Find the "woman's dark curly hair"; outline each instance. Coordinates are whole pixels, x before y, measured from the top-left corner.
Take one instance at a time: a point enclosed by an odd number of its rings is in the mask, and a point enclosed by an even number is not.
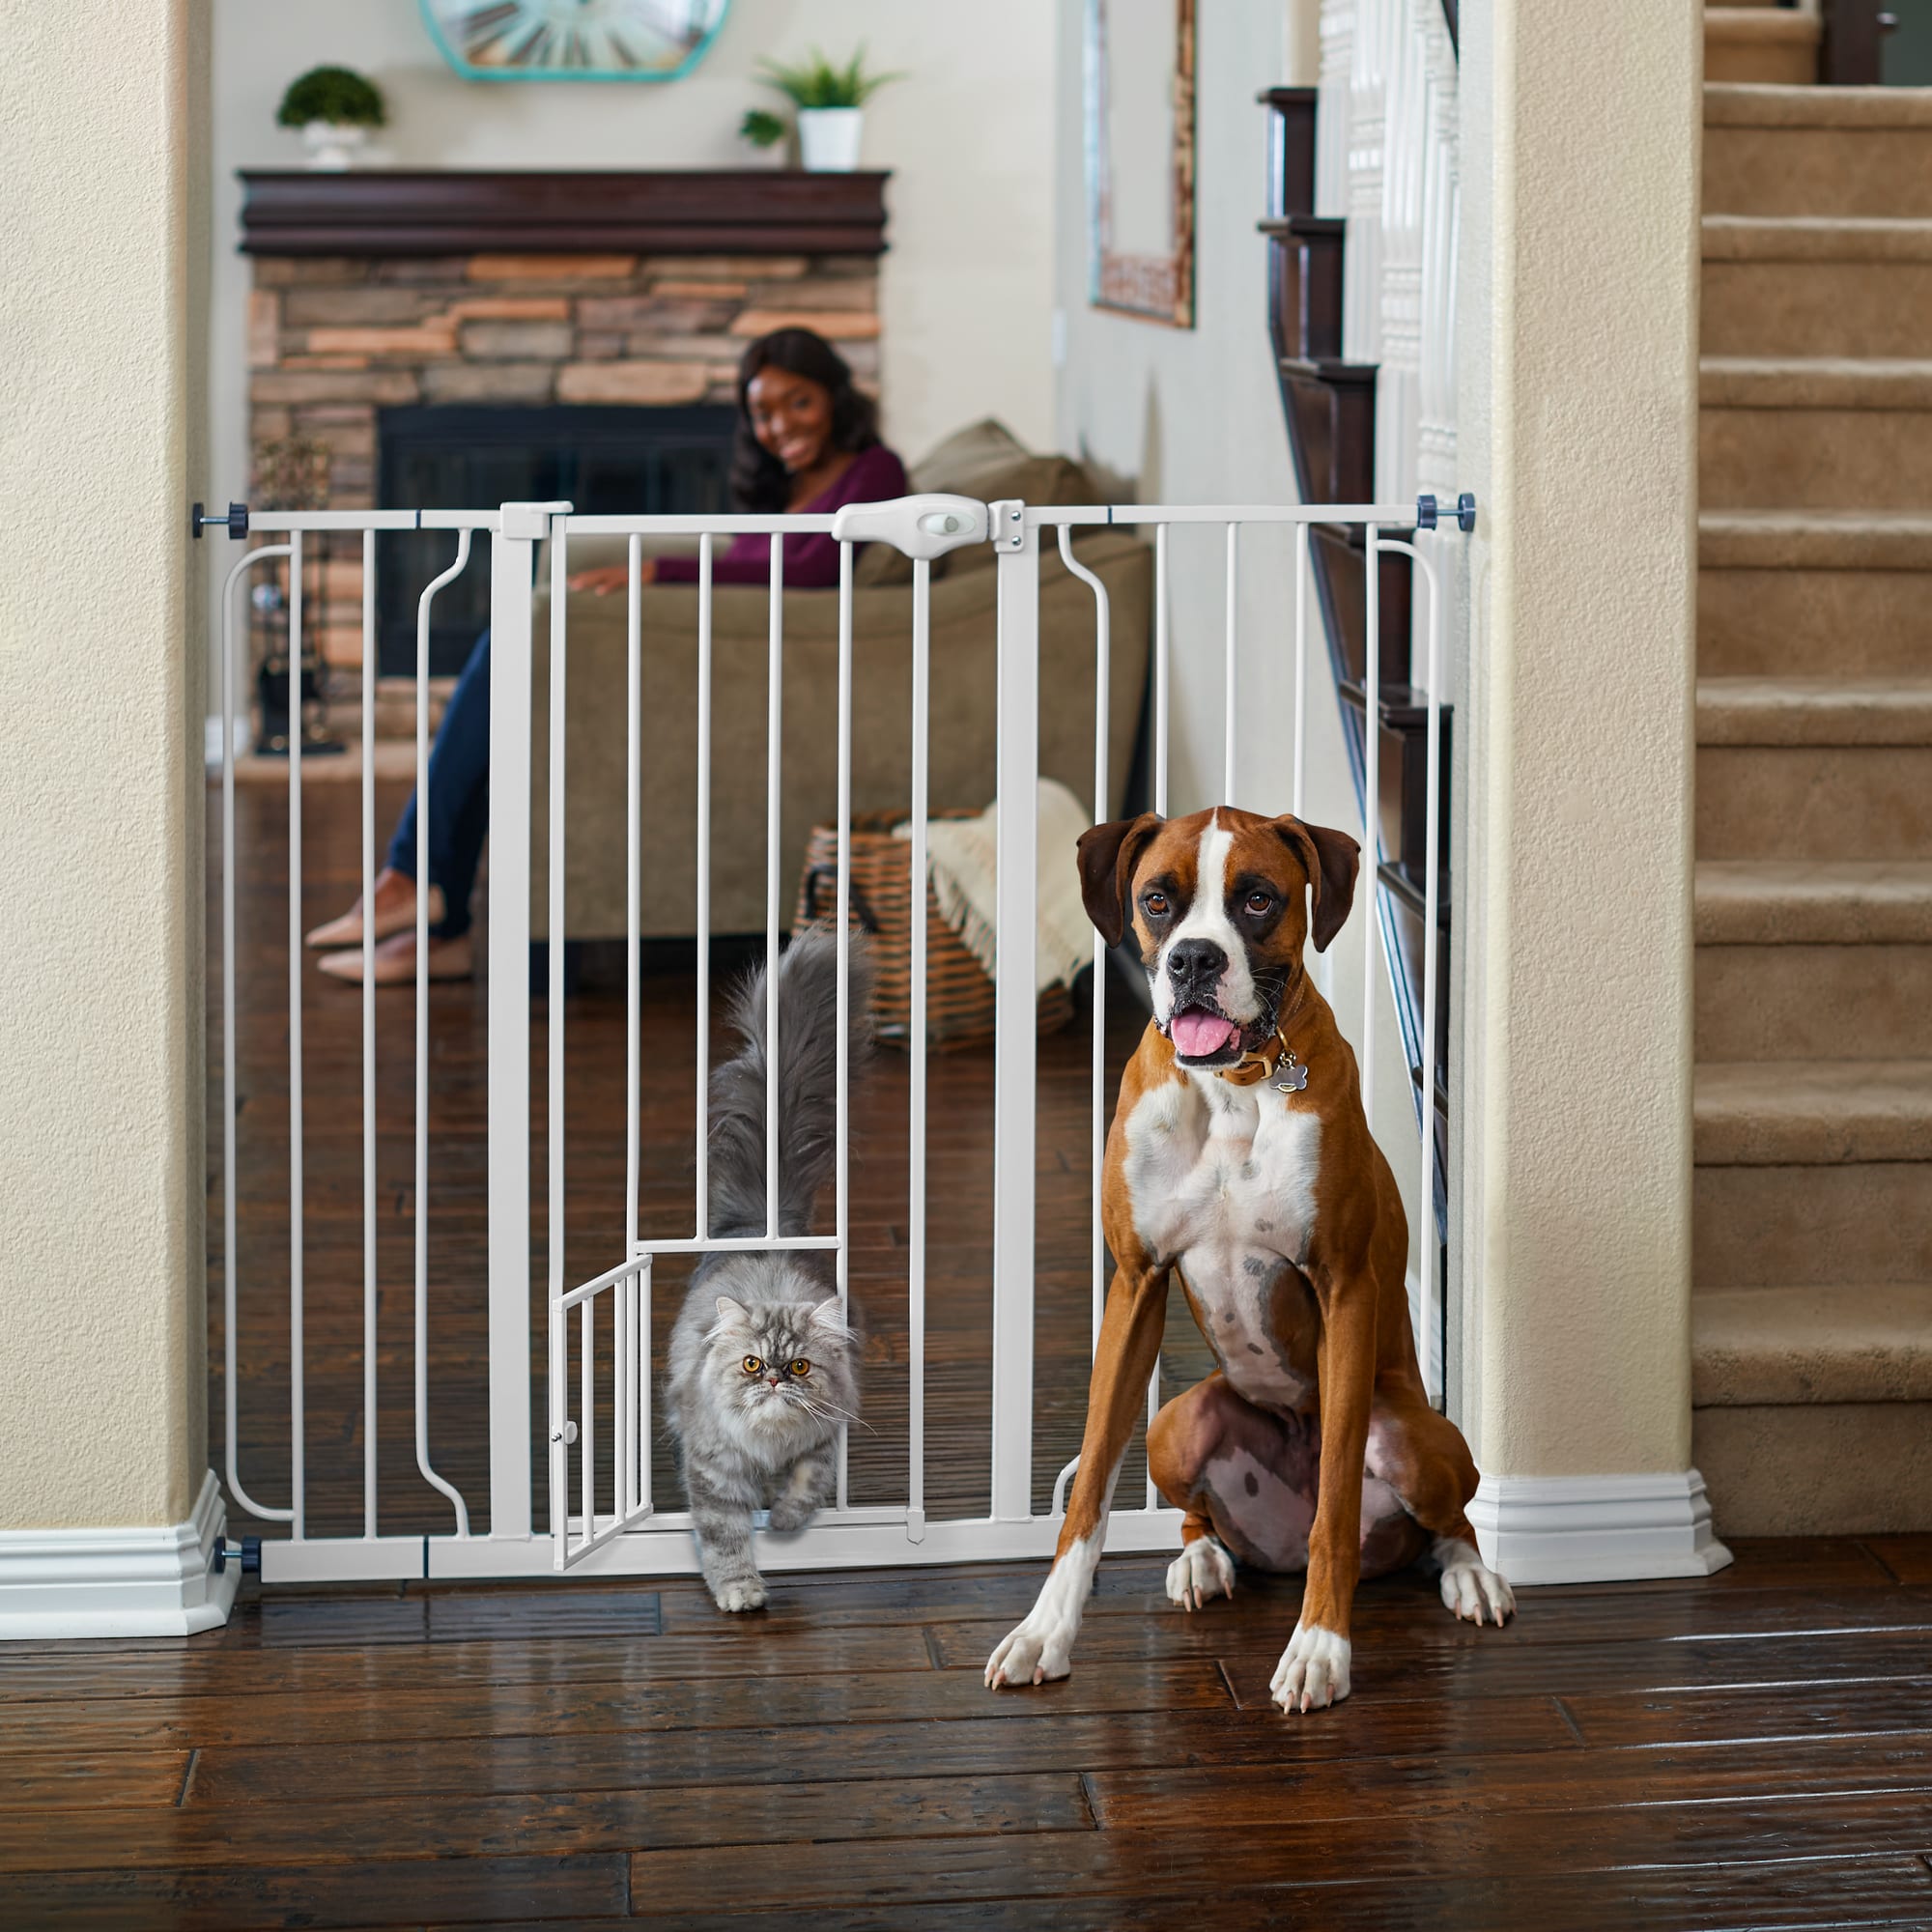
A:
[[[790,480],[784,466],[758,443],[753,426],[748,388],[763,369],[777,368],[817,383],[832,394],[831,443],[838,449],[856,454],[880,442],[873,401],[856,387],[849,365],[827,341],[810,329],[786,327],[753,341],[744,354],[738,371],[739,414],[729,485],[734,502],[747,514],[782,513],[789,501]]]

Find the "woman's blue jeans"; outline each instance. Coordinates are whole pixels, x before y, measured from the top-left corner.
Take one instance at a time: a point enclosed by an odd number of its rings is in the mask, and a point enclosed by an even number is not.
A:
[[[444,917],[430,929],[436,937],[452,938],[468,932],[471,923],[470,901],[488,827],[490,726],[490,633],[484,631],[472,648],[437,732],[427,768],[429,882],[442,892]],[[413,792],[400,818],[388,849],[387,864],[397,872],[415,880],[417,873],[417,815],[422,803]]]

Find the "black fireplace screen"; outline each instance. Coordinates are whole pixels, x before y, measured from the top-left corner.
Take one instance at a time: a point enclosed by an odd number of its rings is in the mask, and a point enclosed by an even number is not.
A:
[[[735,412],[729,406],[654,407],[442,407],[390,408],[380,412],[378,500],[384,508],[491,509],[505,501],[567,500],[584,514],[708,514],[729,510],[727,483]],[[378,539],[379,667],[383,676],[414,674],[417,603],[423,587],[451,561],[454,539],[449,532],[384,532]],[[487,541],[476,544],[465,574],[439,593],[432,611],[430,674],[456,674],[490,617],[490,553]]]

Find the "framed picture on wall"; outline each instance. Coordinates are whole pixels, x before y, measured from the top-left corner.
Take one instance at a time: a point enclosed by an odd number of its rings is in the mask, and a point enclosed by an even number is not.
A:
[[[1186,328],[1194,325],[1196,0],[1086,0],[1085,136],[1089,215],[1090,302],[1094,305]]]

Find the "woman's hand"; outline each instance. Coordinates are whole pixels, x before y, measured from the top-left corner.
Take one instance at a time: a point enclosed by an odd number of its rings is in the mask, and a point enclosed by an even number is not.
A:
[[[629,582],[629,570],[626,564],[614,564],[588,569],[571,575],[566,581],[569,591],[587,591],[600,597],[626,590]],[[654,559],[642,558],[639,562],[639,584],[648,584],[654,581]]]

